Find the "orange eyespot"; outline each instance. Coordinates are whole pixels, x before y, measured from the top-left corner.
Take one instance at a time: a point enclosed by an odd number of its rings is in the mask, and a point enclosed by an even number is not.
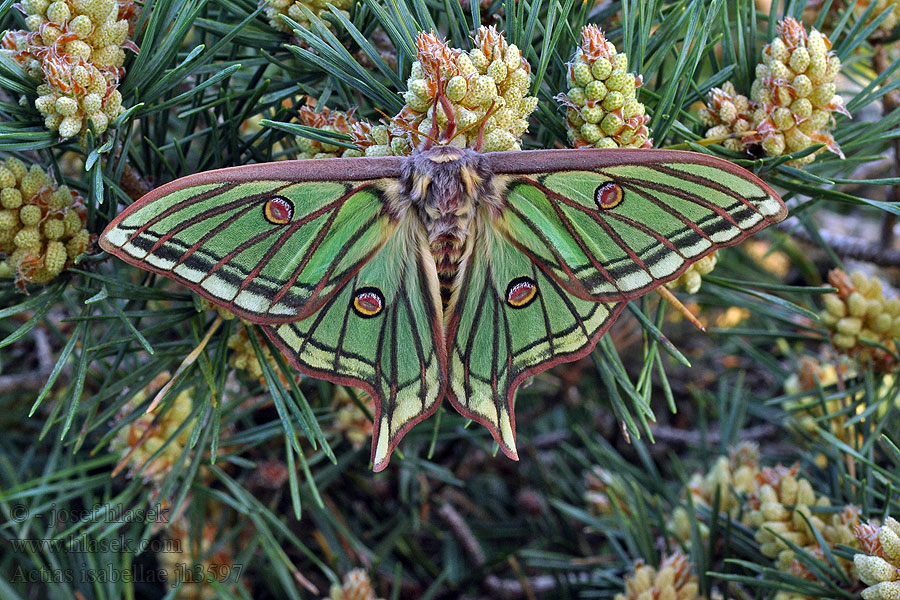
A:
[[[595,201],[598,205],[600,209],[610,209],[615,207],[622,202],[624,195],[622,188],[616,182],[608,182],[598,187],[595,192]]]
[[[507,302],[511,307],[516,309],[523,308],[530,304],[535,298],[537,294],[537,287],[535,281],[527,277],[519,277],[512,280],[507,287]]]
[[[290,201],[283,197],[275,196],[267,201],[264,206],[264,216],[270,223],[282,225],[291,221],[294,212],[293,205]]]
[[[377,288],[371,287],[365,287],[357,290],[352,302],[352,306],[355,312],[360,316],[364,318],[371,318],[376,316],[382,312],[384,305],[384,299],[382,293]]]

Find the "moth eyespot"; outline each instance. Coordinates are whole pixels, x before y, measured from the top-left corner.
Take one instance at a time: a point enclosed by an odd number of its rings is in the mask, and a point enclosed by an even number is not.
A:
[[[381,313],[384,307],[384,297],[380,290],[373,287],[366,287],[357,289],[352,301],[352,308],[360,317],[367,318],[371,318],[376,316]]]
[[[507,303],[513,308],[517,309],[526,307],[534,300],[537,295],[537,286],[533,279],[526,277],[517,277],[510,282],[507,288]]]
[[[275,196],[266,201],[264,208],[264,217],[271,223],[281,225],[289,223],[293,217],[294,209],[293,205],[288,199],[279,196]]]
[[[624,197],[624,193],[620,185],[614,182],[608,182],[596,188],[595,195],[595,201],[600,209],[604,210],[613,208],[619,205],[622,201]]]

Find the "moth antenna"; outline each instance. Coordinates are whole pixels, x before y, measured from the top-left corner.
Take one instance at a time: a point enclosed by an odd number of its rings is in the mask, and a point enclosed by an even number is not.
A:
[[[423,146],[423,150],[427,150],[431,147],[432,143],[440,144],[438,139],[439,133],[436,115],[436,107],[442,92],[440,86],[441,85],[440,78],[438,78],[438,90],[432,105],[432,125],[427,136],[428,139]]]
[[[700,331],[705,333],[706,329],[696,316],[667,288],[665,286],[661,286],[655,289],[662,298],[666,300]]]
[[[439,137],[443,139],[443,143],[447,143],[455,137],[456,133],[456,126],[455,111],[451,103],[445,93],[445,83],[442,77],[437,76],[437,88],[432,106],[432,126],[428,136],[430,141],[440,144]],[[448,124],[442,135],[439,131],[438,127],[437,110],[439,103],[448,120]],[[426,142],[425,149],[432,145]]]
[[[439,90],[438,98],[448,120],[447,128],[445,130],[444,137],[448,143],[451,140],[455,137],[457,124],[455,117],[455,111],[451,103],[447,97],[443,92],[443,90]],[[433,120],[435,117],[436,109],[433,113]]]
[[[487,121],[493,112],[496,107],[496,100],[494,100],[486,113],[479,126],[479,128],[476,142],[473,148],[476,151],[480,152],[483,144],[484,138],[484,129],[486,125]]]
[[[487,119],[490,115],[493,108],[492,106],[481,121],[474,122],[466,127],[461,129],[456,132],[456,135],[460,135],[465,134],[477,127],[483,127]],[[564,146],[559,143],[559,148],[564,148]]]

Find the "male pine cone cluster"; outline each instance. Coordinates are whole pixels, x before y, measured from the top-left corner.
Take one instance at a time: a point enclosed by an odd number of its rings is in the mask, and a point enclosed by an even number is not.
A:
[[[265,14],[271,26],[275,29],[282,32],[289,32],[290,28],[283,21],[280,16],[285,15],[306,29],[312,29],[308,11],[316,18],[320,18],[324,13],[329,12],[329,6],[332,6],[349,19],[349,12],[353,4],[352,0],[267,0]]]
[[[353,569],[344,576],[341,584],[332,584],[327,598],[321,600],[379,600],[375,592],[370,579],[365,570],[361,569]]]
[[[355,450],[362,448],[371,437],[373,430],[373,422],[361,408],[354,401],[346,387],[342,386],[336,388],[332,399],[331,408],[335,418],[328,428],[329,431],[339,434],[349,442]],[[365,392],[359,394],[359,401],[369,409],[370,413],[374,413],[374,400]]]
[[[324,132],[349,135],[357,135],[362,138],[374,128],[369,124],[358,120],[353,117],[353,110],[348,112],[332,111],[326,107],[317,112],[309,105],[301,107],[297,114],[300,124],[317,129]],[[301,151],[297,157],[301,159],[312,158],[329,158],[362,156],[362,151],[355,149],[350,149],[337,145],[305,137],[298,137],[297,142]],[[388,128],[382,126],[386,137]]]
[[[832,552],[840,545],[858,547],[853,529],[858,525],[860,508],[848,504],[835,513],[828,498],[816,493],[807,479],[797,476],[799,466],[789,468],[781,466],[760,468],[758,450],[754,444],[745,443],[735,448],[730,457],[720,457],[707,473],[694,475],[687,486],[694,506],[703,508],[700,514],[710,509],[717,499],[720,513],[752,529],[761,553],[774,560],[775,568],[811,581],[816,578],[787,543],[795,544],[814,556],[824,560],[825,552],[818,544],[813,526]],[[668,527],[678,542],[691,543],[691,518],[683,505],[676,508]],[[855,576],[851,561],[838,557],[837,563],[851,579]],[[778,592],[775,600],[810,600],[808,596]],[[707,536],[706,526],[702,521],[699,525],[701,536]]]
[[[851,546],[856,542],[852,529],[858,524],[859,508],[849,504],[839,513],[818,512],[831,506],[828,497],[817,495],[807,479],[797,477],[797,467],[787,468],[779,466],[775,468],[764,468],[757,477],[760,486],[749,502],[748,523],[756,529],[755,538],[760,545],[761,554],[773,558],[778,569],[808,578],[810,574],[786,542],[794,543],[816,557],[824,558],[824,554],[811,527],[816,529],[831,549],[840,544]],[[848,575],[852,575],[852,562],[838,558],[838,563]]]
[[[416,38],[417,60],[413,63],[404,98],[406,105],[394,119],[397,124],[389,129],[389,140],[373,138],[376,143],[365,147],[365,155],[409,154],[409,148],[419,146],[427,136],[442,132],[454,120],[457,133],[449,143],[459,147],[479,148],[485,152],[520,149],[520,139],[528,127],[528,118],[537,106],[537,98],[527,96],[531,82],[530,66],[516,46],[507,43],[503,35],[492,26],[482,26],[475,35],[473,48],[469,52],[451,48],[433,33],[420,33]],[[444,93],[447,103],[435,101],[440,93]]]
[[[679,551],[662,559],[658,569],[645,564],[640,560],[631,575],[625,578],[626,586],[624,594],[616,594],[615,600],[704,600],[699,593],[699,585],[696,575],[692,573],[693,568],[688,558]]]
[[[229,364],[235,369],[246,372],[251,379],[257,380],[265,386],[265,380],[263,372],[263,368],[258,359],[249,336],[247,328],[243,323],[239,323],[234,331],[229,337],[227,341],[228,348],[232,351],[229,357]],[[260,340],[261,350],[276,374],[280,372],[268,346]]]
[[[521,138],[528,127],[528,118],[537,106],[537,98],[527,96],[531,81],[530,66],[516,46],[508,43],[494,26],[479,28],[474,40],[474,48],[468,52],[450,47],[434,33],[421,33],[416,37],[417,59],[412,65],[403,108],[387,125],[376,125],[354,119],[350,113],[329,112],[327,108],[318,113],[305,107],[299,113],[300,122],[308,126],[350,135],[359,150],[345,149],[334,145],[306,139],[300,141],[301,158],[407,155],[433,137],[449,132],[449,144],[462,148],[473,148],[488,152],[520,149]]]
[[[628,59],[626,54],[617,51],[614,44],[606,40],[601,30],[595,25],[587,25],[582,30],[581,42],[568,69],[568,92],[557,97],[567,108],[566,121],[569,140],[574,147],[619,148],[649,148],[652,144],[646,124],[649,118],[645,113],[645,106],[636,99],[636,89],[641,86],[642,78],[628,72]]]
[[[854,563],[861,581],[868,586],[861,593],[863,600],[895,600],[900,598],[900,522],[888,516],[882,526],[872,521],[856,526],[856,535],[862,552],[854,555]]]
[[[900,338],[900,298],[884,299],[881,282],[875,278],[868,278],[860,272],[854,272],[849,276],[844,272],[836,268],[829,273],[829,284],[838,289],[837,293],[823,296],[825,309],[821,314],[822,323],[832,332],[832,342],[836,348],[863,363],[870,361],[880,370],[887,372],[896,367],[897,362],[891,350],[896,350],[894,339]]]
[[[0,277],[16,277],[16,283],[23,289],[27,283],[45,283],[54,279],[91,245],[91,236],[85,227],[86,213],[83,199],[65,185],[57,186],[46,172],[35,164],[29,169],[18,159],[10,157],[0,164],[0,253],[6,257],[0,264]]]
[[[122,97],[117,88],[120,77],[124,74],[125,48],[137,52],[137,47],[129,39],[130,29],[137,12],[133,0],[22,0],[21,9],[25,12],[28,31],[8,31],[0,42],[4,51],[23,67],[30,76],[39,81],[35,106],[45,119],[45,126],[65,139],[86,132],[90,120],[96,134],[104,133],[111,121],[122,112]]]
[[[150,414],[142,412],[138,418],[122,426],[110,443],[110,451],[128,459],[130,477],[134,476],[143,467],[141,474],[145,482],[161,485],[178,460],[191,435],[192,423],[184,424],[190,417],[193,410],[193,387],[179,393],[172,404],[161,417],[157,420],[158,411]],[[164,372],[121,408],[116,417],[117,423],[127,419],[151,394],[155,394],[170,377],[168,372]],[[151,461],[152,456],[164,446],[162,453]]]
[[[836,142],[828,131],[833,123],[833,112],[849,115],[836,92],[835,80],[841,69],[840,59],[830,50],[831,45],[827,37],[814,29],[808,35],[803,25],[791,16],[778,24],[779,35],[763,49],[761,62],[757,67],[749,98],[738,93],[730,82],[709,92],[705,106],[700,112],[700,119],[707,126],[706,135],[712,138],[731,137],[724,140],[723,145],[733,151],[759,144],[767,155],[774,156],[798,152],[817,144],[824,144],[830,151],[843,156]],[[810,164],[814,159],[815,153],[791,161],[795,165]]]
[[[887,11],[888,15],[879,25],[878,30],[884,34],[889,34],[900,22],[900,0],[858,0],[853,4],[853,9],[856,15],[860,17],[864,14],[870,5],[874,3],[875,7],[870,14],[867,23],[873,20]]]
[[[701,122],[707,127],[706,136],[710,138],[725,138],[721,144],[731,151],[738,152],[744,149],[744,141],[741,135],[751,130],[753,117],[750,99],[736,92],[733,82],[728,81],[720,88],[713,88],[707,95],[706,105],[700,110],[699,115]]]
[[[783,408],[791,414],[798,430],[805,436],[812,438],[820,436],[820,428],[829,432],[844,443],[854,446],[857,439],[862,443],[857,429],[866,425],[865,421],[854,425],[850,423],[856,414],[846,412],[846,408],[860,399],[863,394],[841,396],[830,393],[823,400],[818,397],[818,389],[832,386],[845,379],[856,375],[853,361],[846,356],[833,363],[821,361],[813,357],[805,356],[798,361],[795,371],[785,380],[784,387],[785,393],[792,396],[797,395],[802,397],[787,400],[782,404]],[[825,468],[828,462],[827,457],[821,453],[816,455],[815,460],[820,467]]]

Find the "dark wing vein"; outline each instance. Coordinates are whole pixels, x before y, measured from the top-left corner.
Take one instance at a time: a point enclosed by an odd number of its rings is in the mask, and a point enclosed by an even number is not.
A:
[[[670,176],[688,180],[713,189],[730,196],[741,202],[761,216],[765,217],[758,208],[736,191],[715,181],[699,175],[695,173],[685,172],[660,164],[655,167],[657,171],[664,173]]]

